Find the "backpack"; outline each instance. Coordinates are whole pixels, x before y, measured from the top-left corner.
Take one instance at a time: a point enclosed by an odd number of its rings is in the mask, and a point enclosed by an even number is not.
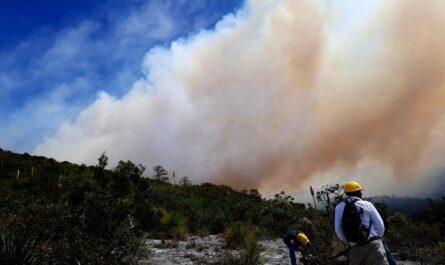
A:
[[[371,222],[370,221],[369,228],[365,228],[362,224],[359,211],[355,205],[356,200],[346,200],[341,222],[343,229],[344,234],[348,242],[362,244],[366,243],[368,238],[371,226]]]

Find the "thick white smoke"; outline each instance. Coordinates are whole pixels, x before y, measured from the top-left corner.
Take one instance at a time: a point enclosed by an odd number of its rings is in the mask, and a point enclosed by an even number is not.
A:
[[[147,78],[137,82],[125,97],[118,99],[104,93],[72,123],[62,125],[56,134],[36,148],[35,153],[75,162],[93,164],[104,150],[112,161],[130,160],[150,166],[160,164],[180,175],[189,175],[195,181],[209,181],[231,185],[237,188],[259,188],[263,191],[298,190],[310,183],[317,183],[368,167],[379,167],[402,180],[411,180],[430,175],[440,168],[443,161],[439,154],[444,151],[445,75],[445,17],[441,13],[445,5],[442,1],[402,1],[395,3],[381,2],[364,14],[360,14],[343,26],[330,12],[330,6],[307,0],[251,0],[245,9],[220,21],[214,30],[201,32],[195,36],[173,42],[169,48],[156,47],[147,53],[143,66]]]

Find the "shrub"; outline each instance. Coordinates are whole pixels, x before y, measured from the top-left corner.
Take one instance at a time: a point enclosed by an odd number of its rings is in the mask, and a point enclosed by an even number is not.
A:
[[[256,240],[255,229],[253,226],[245,224],[241,222],[235,222],[227,228],[225,229],[224,233],[224,237],[228,248],[239,248],[247,244],[248,242]]]
[[[224,235],[226,242],[226,247],[229,249],[236,249],[237,251],[232,252],[227,249],[221,260],[220,264],[235,265],[260,265],[264,263],[264,260],[261,252],[263,249],[257,241],[255,233],[255,229],[252,225],[248,225],[241,222],[235,222],[226,229]]]
[[[40,264],[39,261],[36,241],[32,239],[19,234],[11,228],[3,227],[0,230],[0,264],[23,264],[34,265]]]
[[[165,213],[161,220],[161,224],[167,231],[167,237],[172,238],[184,238],[185,235],[188,231],[187,222],[188,222],[186,217],[180,213],[175,211],[171,212],[169,212]]]
[[[435,246],[421,247],[423,248],[418,249],[418,255],[419,253],[417,260],[418,261],[423,265],[441,265],[445,264],[445,242],[442,242]]]
[[[239,260],[239,264],[242,265],[260,265],[264,263],[264,260],[261,253],[262,249],[262,248],[258,243],[256,240],[249,240],[243,244],[242,248],[240,251]]]
[[[74,214],[62,205],[54,204],[37,205],[32,204],[17,213],[0,220],[1,241],[2,247],[0,256],[10,259],[28,259],[24,264],[136,264],[135,258],[141,246],[142,241],[132,228],[130,216],[122,220],[114,216],[102,216],[102,220],[93,216],[93,209],[84,209],[93,205],[84,204],[81,211],[83,215]],[[112,209],[106,209],[104,213],[114,213]],[[107,199],[100,202],[108,205]],[[95,221],[98,226],[91,226]],[[95,229],[100,225],[102,229]]]

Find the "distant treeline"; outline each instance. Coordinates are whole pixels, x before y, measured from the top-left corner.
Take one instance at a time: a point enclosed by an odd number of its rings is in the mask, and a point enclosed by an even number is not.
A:
[[[373,196],[370,200],[374,203],[383,203],[387,205],[390,214],[393,214],[397,212],[404,213],[411,215],[419,214],[427,210],[429,206],[429,200],[424,198],[410,197],[385,196],[384,196]]]

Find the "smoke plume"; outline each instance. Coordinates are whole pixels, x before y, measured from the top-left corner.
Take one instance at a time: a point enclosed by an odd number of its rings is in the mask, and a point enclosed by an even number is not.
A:
[[[430,176],[440,169],[444,159],[439,155],[445,151],[445,49],[445,3],[441,1],[380,1],[366,12],[352,16],[355,20],[346,24],[338,23],[342,18],[332,14],[330,5],[307,0],[251,0],[242,11],[228,15],[217,24],[214,30],[203,31],[194,36],[173,42],[170,46],[151,49],[144,58],[143,69],[147,77],[136,82],[128,94],[119,99],[104,93],[73,122],[62,125],[56,134],[36,148],[35,153],[81,163],[95,163],[102,152],[106,151],[111,161],[130,160],[150,166],[160,164],[180,175],[188,175],[196,182],[207,181],[230,185],[236,188],[258,188],[266,192],[299,190],[308,184],[320,182],[323,175],[340,177],[365,165],[389,168],[399,182]]]

